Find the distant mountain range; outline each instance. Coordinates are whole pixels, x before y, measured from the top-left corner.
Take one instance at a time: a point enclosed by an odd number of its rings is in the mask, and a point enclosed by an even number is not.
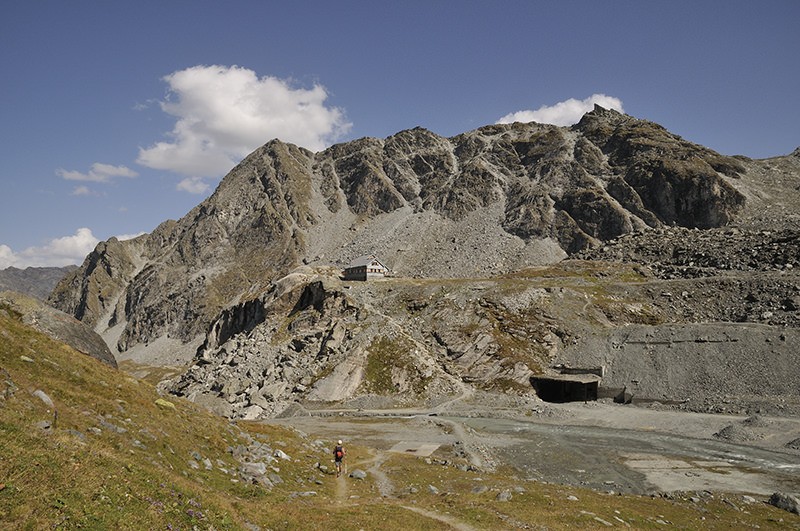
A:
[[[12,267],[0,270],[0,291],[14,291],[35,297],[42,300],[46,300],[50,293],[60,280],[69,273],[77,269],[77,266],[72,265],[63,267],[30,267],[23,269]]]

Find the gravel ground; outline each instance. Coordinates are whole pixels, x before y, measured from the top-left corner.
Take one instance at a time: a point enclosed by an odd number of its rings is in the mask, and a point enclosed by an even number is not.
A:
[[[800,451],[791,446],[800,434],[800,420],[786,417],[748,417],[663,410],[602,402],[562,404],[535,403],[517,411],[516,418],[496,417],[497,410],[469,402],[453,405],[456,412],[466,405],[471,405],[469,418],[444,414],[429,416],[431,410],[376,410],[324,412],[267,422],[293,426],[313,436],[344,439],[349,443],[387,452],[400,442],[419,445],[436,443],[440,446],[432,458],[445,460],[477,454],[477,458],[486,468],[509,464],[525,479],[584,486],[598,490],[635,494],[681,491],[713,491],[768,495],[776,491],[800,492]],[[733,440],[719,433],[750,433],[746,440]]]

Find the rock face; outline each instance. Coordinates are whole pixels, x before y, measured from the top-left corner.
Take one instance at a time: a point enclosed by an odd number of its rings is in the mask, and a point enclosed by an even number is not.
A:
[[[68,266],[64,267],[29,267],[22,269],[11,267],[0,270],[0,291],[12,291],[35,297],[42,300],[46,300],[50,293],[60,280],[77,267],[75,266]]]
[[[301,262],[341,265],[362,254],[377,253],[400,275],[464,277],[498,274],[533,265],[557,262],[567,255],[630,232],[668,225],[705,228],[720,226],[732,221],[745,203],[745,195],[737,191],[735,181],[746,169],[744,163],[683,140],[657,125],[598,107],[571,129],[534,123],[488,126],[448,139],[419,128],[401,132],[384,140],[366,138],[334,146],[317,154],[275,140],[256,150],[226,176],[214,194],[180,220],[165,222],[151,234],[121,243],[113,239],[98,245],[81,266],[58,285],[49,301],[95,328],[118,353],[165,338],[187,345],[203,335],[206,325],[225,307],[254,297]]]
[[[210,327],[206,339],[189,370],[169,386],[170,392],[186,396],[227,417],[251,418],[280,415],[290,411],[298,399],[309,403],[348,401],[359,406],[419,405],[465,392],[470,386],[484,390],[529,390],[529,382],[555,338],[548,327],[535,319],[526,322],[525,311],[532,311],[528,299],[509,310],[501,302],[475,298],[468,282],[444,296],[440,285],[421,286],[417,281],[384,281],[377,285],[348,283],[305,266],[274,284],[272,289],[259,298],[226,309]]]
[[[169,337],[187,343],[204,331],[206,325],[221,309],[246,294],[258,291],[262,283],[298,261],[302,238],[294,236],[308,216],[306,196],[309,183],[297,177],[297,159],[308,159],[310,154],[292,146],[272,142],[257,151],[230,173],[211,198],[198,206],[178,222],[166,221],[151,234],[123,242],[114,239],[101,243],[86,259],[80,269],[63,281],[50,297],[52,303],[95,327],[119,353],[137,345],[146,345],[161,337]]]
[[[48,335],[54,339],[65,343],[78,351],[93,357],[113,367],[117,367],[116,361],[103,339],[86,325],[73,317],[46,305],[42,301],[26,295],[3,290],[0,294],[0,309],[4,308],[18,314],[24,323]]]
[[[646,267],[612,262],[567,260],[551,268],[534,268],[490,279],[429,279],[395,278],[373,282],[343,282],[326,271],[304,266],[277,282],[264,296],[227,308],[209,328],[206,339],[189,370],[166,387],[173,393],[183,395],[228,417],[252,418],[292,414],[299,402],[310,408],[317,402],[338,402],[350,407],[369,408],[396,406],[428,407],[478,391],[502,392],[510,396],[532,394],[531,377],[558,365],[605,368],[601,386],[635,395],[635,399],[673,403],[694,411],[785,414],[800,413],[797,389],[800,373],[794,350],[800,338],[796,311],[774,305],[772,316],[744,311],[753,303],[742,297],[743,279],[708,277],[662,280]],[[761,287],[770,283],[748,272],[752,289],[766,306],[770,299]],[[774,291],[797,292],[800,286],[797,275],[783,277],[788,286]]]

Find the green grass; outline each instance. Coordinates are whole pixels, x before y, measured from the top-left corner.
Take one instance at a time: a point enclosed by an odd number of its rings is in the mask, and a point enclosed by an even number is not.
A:
[[[398,353],[394,344],[387,338],[381,337],[369,347],[368,352],[367,361],[363,386],[365,391],[377,394],[384,395],[393,393],[395,389],[392,383],[392,369],[394,365],[394,359]]]
[[[384,336],[376,337],[367,350],[368,354],[363,383],[363,392],[381,395],[392,395],[401,390],[399,381],[395,381],[394,375],[401,373],[405,375],[404,382],[411,385],[413,392],[418,395],[423,394],[429,380],[419,374],[413,362],[414,358],[410,353],[417,347],[410,339],[403,336],[391,338]]]
[[[0,403],[0,426],[3,444],[0,465],[0,522],[15,522],[24,528],[37,529],[53,526],[104,528],[118,527],[149,528],[168,525],[190,527],[200,519],[221,528],[240,522],[227,496],[263,497],[264,491],[231,480],[216,467],[210,471],[195,471],[187,465],[193,451],[223,462],[231,470],[237,465],[224,449],[243,440],[235,429],[186,403],[176,403],[175,409],[158,407],[154,389],[27,328],[12,318],[1,317],[0,321],[3,399]],[[53,410],[32,393],[41,389],[56,403]],[[40,420],[55,424],[47,431],[34,426]]]
[[[53,526],[100,528],[122,527],[140,529],[201,526],[221,529],[242,527],[245,520],[256,522],[260,513],[254,508],[268,496],[280,495],[280,487],[273,494],[258,486],[230,481],[237,478],[221,469],[236,470],[238,465],[226,448],[248,443],[243,430],[184,401],[165,396],[175,407],[158,407],[158,395],[150,384],[133,379],[23,326],[12,317],[0,316],[0,361],[1,373],[0,429],[3,442],[0,463],[0,526],[38,529]],[[188,464],[194,452],[214,463],[212,470],[194,469]],[[31,393],[39,388],[55,402],[55,412]],[[298,446],[297,434],[273,432],[269,438],[279,436]],[[301,473],[302,463],[285,464],[290,477]],[[45,431],[34,426],[38,421],[55,421],[55,428]]]

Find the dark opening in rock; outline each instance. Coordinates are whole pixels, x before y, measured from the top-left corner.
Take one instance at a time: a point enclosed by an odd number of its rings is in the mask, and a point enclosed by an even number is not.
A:
[[[598,396],[598,387],[600,378],[595,375],[587,374],[577,374],[569,375],[564,374],[560,375],[536,376],[531,378],[531,383],[540,398],[545,401],[559,403],[564,402],[597,400]]]

